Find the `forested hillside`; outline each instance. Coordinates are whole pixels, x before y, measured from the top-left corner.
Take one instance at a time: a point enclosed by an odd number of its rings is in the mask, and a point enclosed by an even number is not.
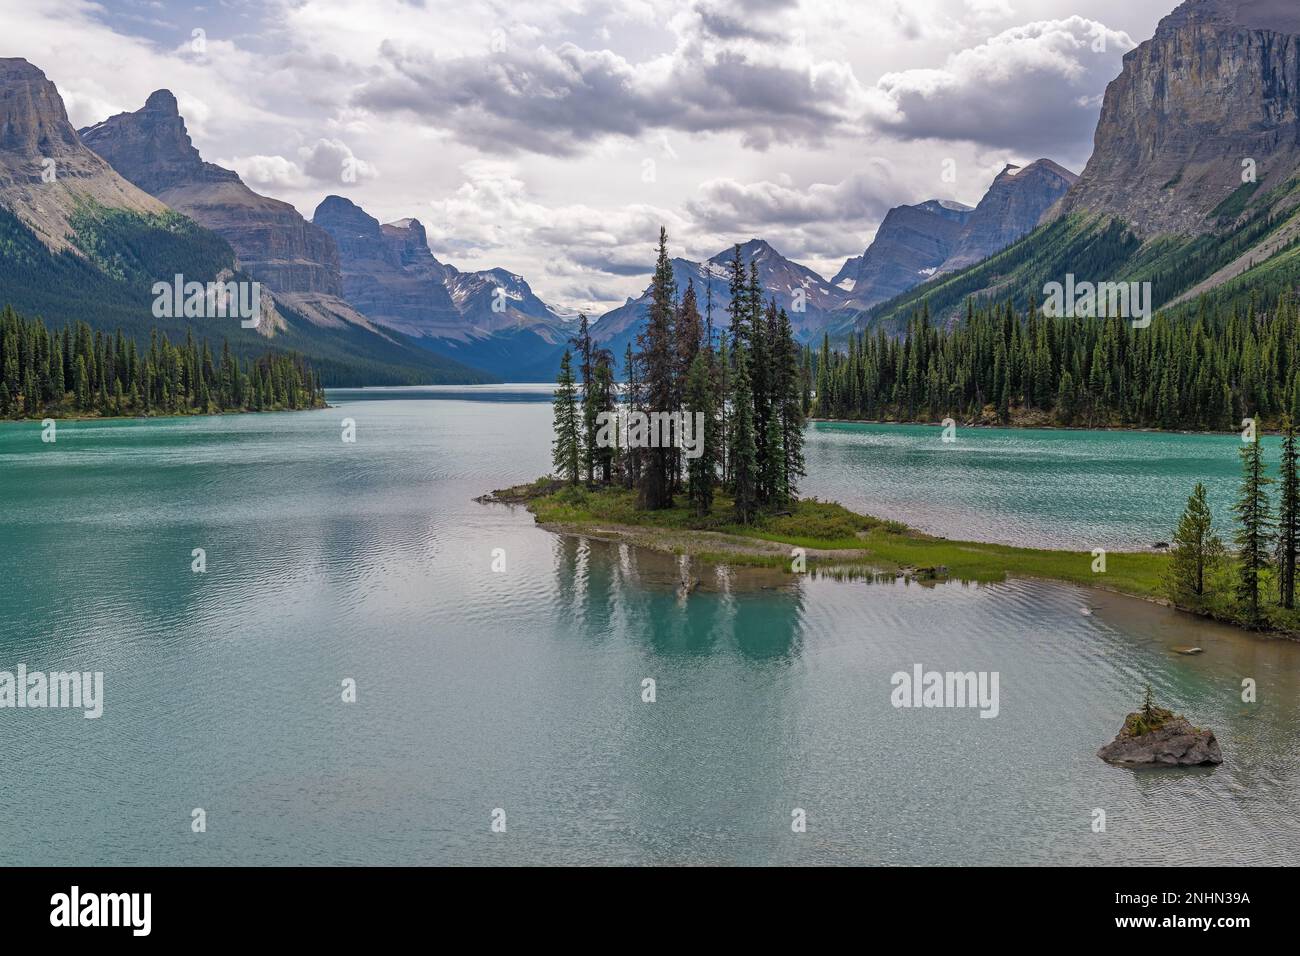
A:
[[[964,271],[940,277],[854,318],[854,329],[881,327],[897,333],[924,302],[937,323],[961,318],[970,297],[980,304],[1010,300],[1020,309],[1042,300],[1044,286],[1073,274],[1077,281],[1151,282],[1153,306],[1182,317],[1195,312],[1197,297],[1186,294],[1244,256],[1243,272],[1213,289],[1213,302],[1238,305],[1254,290],[1270,301],[1298,274],[1294,256],[1300,233],[1300,221],[1290,204],[1298,187],[1293,184],[1285,190],[1263,195],[1246,186],[1215,212],[1221,231],[1193,238],[1168,236],[1143,241],[1121,221],[1109,216],[1068,215],[1044,225],[1004,251]],[[1261,251],[1258,263],[1248,258],[1255,249],[1268,249],[1269,259]]]
[[[196,281],[210,281],[236,265],[234,252],[224,240],[175,212],[154,216],[86,205],[77,212],[75,241],[83,256],[69,249],[54,254],[15,215],[0,206],[0,307],[9,305],[22,314],[46,317],[55,322],[84,321],[93,329],[111,333],[119,330],[140,340],[154,330],[177,341],[190,334],[208,334],[191,319],[152,316],[152,285],[180,273]],[[371,334],[350,326],[319,327],[278,301],[275,308],[292,320],[272,338],[228,320],[196,320],[211,324],[210,334],[224,337],[234,355],[247,363],[271,350],[283,354],[297,352],[310,356],[323,384],[336,387],[378,384],[397,385],[425,384],[434,381],[458,384],[489,382],[492,377],[416,346],[399,333]],[[233,272],[235,281],[252,279],[242,272]]]
[[[1300,421],[1300,342],[1297,338],[1297,298],[1289,292],[1264,311],[1257,297],[1242,308],[1217,308],[1204,299],[1198,312],[1182,320],[1159,316],[1143,330],[1122,319],[1046,318],[1037,309],[1018,312],[1009,304],[977,307],[969,303],[966,317],[954,326],[937,325],[924,307],[907,325],[905,336],[892,338],[882,330],[852,335],[846,351],[832,350],[827,337],[816,362],[816,414],[826,418],[935,422],[948,416],[964,422],[1225,430],[1239,428],[1243,417],[1258,418],[1265,426],[1276,426],[1285,412]]]
[[[150,333],[146,350],[120,332],[110,335],[93,330],[84,322],[52,332],[42,321],[21,318],[11,307],[0,312],[0,418],[35,418],[64,415],[93,416],[206,414],[215,412],[287,410],[325,406],[324,394],[315,371],[298,356],[268,353],[255,360],[241,363],[224,344],[218,360],[206,340],[199,344],[189,335],[181,346],[171,344],[166,334]]]

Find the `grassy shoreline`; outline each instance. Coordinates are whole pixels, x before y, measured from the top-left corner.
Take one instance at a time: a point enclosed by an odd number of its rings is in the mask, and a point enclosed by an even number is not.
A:
[[[1092,552],[1042,549],[933,537],[898,522],[858,514],[834,502],[802,500],[786,514],[763,516],[755,525],[738,525],[730,520],[730,501],[719,493],[712,516],[697,520],[682,503],[667,511],[649,512],[637,509],[635,492],[620,488],[587,489],[544,478],[533,483],[496,491],[478,498],[479,502],[524,505],[542,528],[558,533],[614,540],[667,554],[689,555],[705,563],[779,570],[793,578],[794,548],[802,548],[808,574],[842,577],[892,575],[922,581],[1000,582],[1012,577],[1050,580],[1133,597],[1247,630],[1297,639],[1297,632],[1288,628],[1252,628],[1213,609],[1186,607],[1167,600],[1161,582],[1170,557],[1164,552],[1107,552],[1105,572],[1094,572]]]
[[[962,421],[956,421],[958,429],[988,431],[992,430],[1021,431],[1085,432],[1154,434],[1158,435],[1219,436],[1240,436],[1240,429],[1217,430],[1213,429],[1167,429],[1151,426],[1110,424],[1084,425],[1074,424],[1066,425],[1050,422],[1029,420],[1008,422]],[[862,425],[943,427],[942,422],[928,419],[853,419],[812,416],[806,419],[808,424],[851,424]],[[1258,431],[1262,435],[1276,436],[1281,434],[1280,426],[1260,424]]]
[[[288,412],[311,411],[327,409],[337,407],[326,404],[303,406],[296,408],[282,407],[259,409],[220,409],[208,411],[172,411],[156,414],[123,414],[119,415],[46,413],[36,417],[0,417],[0,424],[38,424],[48,419],[58,422],[119,421],[155,421],[167,419],[182,419],[260,414],[276,414]]]

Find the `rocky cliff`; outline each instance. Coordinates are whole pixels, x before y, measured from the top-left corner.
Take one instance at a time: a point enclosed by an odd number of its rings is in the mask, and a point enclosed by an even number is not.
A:
[[[919,204],[895,207],[884,218],[871,244],[863,255],[850,260],[832,280],[833,284],[845,293],[844,308],[851,310],[864,310],[904,292],[931,278],[954,253],[973,210],[968,206],[954,202],[933,200]]]
[[[431,350],[514,381],[551,380],[570,331],[566,323],[532,292],[524,278],[502,269],[464,272],[438,261],[430,251],[424,226],[414,218],[382,225],[358,205],[343,197],[329,195],[316,209],[312,222],[330,235],[339,249],[344,298],[379,324],[407,334]]]
[[[429,248],[425,230],[419,220],[409,218],[383,225],[350,200],[330,195],[316,209],[312,222],[326,230],[337,244],[342,265],[345,298],[375,320],[415,336],[466,340],[498,332],[530,328],[549,341],[561,341],[559,317],[536,296],[523,278],[500,268],[466,273],[436,260]]]
[[[354,306],[375,321],[419,338],[459,325],[460,318],[443,283],[447,270],[430,252],[422,225],[416,219],[386,227],[347,198],[331,195],[318,206],[313,216],[313,224],[329,234],[337,246],[342,274],[342,295]]]
[[[226,239],[234,248],[242,266],[274,292],[301,296],[300,305],[327,314],[339,304],[329,300],[342,296],[342,280],[337,248],[329,233],[307,222],[291,204],[257,194],[246,186],[235,172],[204,161],[190,139],[173,94],[161,89],[150,96],[142,110],[117,115],[81,131],[82,140],[136,186]]]
[[[1052,206],[1060,200],[1077,180],[1078,176],[1049,159],[1040,159],[1024,167],[1008,165],[996,179],[967,220],[953,252],[940,268],[938,272],[950,272],[972,265],[1002,250],[1033,230]]]
[[[79,205],[89,200],[102,206],[149,214],[165,213],[165,205],[121,177],[105,160],[84,146],[68,119],[61,95],[40,69],[20,58],[0,58],[0,204],[9,209],[52,250],[72,248],[69,239],[74,230],[69,220]]]
[[[1300,6],[1291,0],[1188,0],[1161,21],[1153,37],[1125,55],[1121,73],[1107,88],[1095,137],[1094,153],[1078,182],[1060,206],[1060,211],[1110,214],[1122,219],[1141,235],[1205,233],[1215,228],[1222,205],[1238,191],[1264,193],[1288,180],[1300,164]],[[1259,185],[1248,182],[1252,168]]]

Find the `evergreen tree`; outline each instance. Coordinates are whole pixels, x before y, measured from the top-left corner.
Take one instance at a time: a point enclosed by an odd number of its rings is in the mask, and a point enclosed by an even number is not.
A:
[[[1197,483],[1180,520],[1174,537],[1166,579],[1166,588],[1172,599],[1179,601],[1201,598],[1205,593],[1207,572],[1221,557],[1223,550],[1222,542],[1213,532],[1211,512],[1208,505],[1204,485]]]
[[[1048,413],[1064,424],[1227,430],[1246,408],[1256,409],[1262,427],[1276,426],[1284,410],[1300,414],[1300,389],[1293,386],[1300,363],[1292,345],[1296,324],[1294,295],[1286,292],[1271,313],[1216,309],[1203,300],[1201,313],[1194,322],[1176,322],[1161,314],[1140,334],[1121,320],[1079,317],[1045,320],[1032,309],[1018,316],[1009,303],[969,304],[962,322],[931,325],[924,305],[907,324],[902,338],[852,333],[840,351],[824,345],[811,373],[819,398],[816,415],[843,419],[924,420],[990,415],[1010,424],[1023,412]]]
[[[712,377],[714,377],[714,407],[718,412],[718,430],[715,442],[716,451],[724,485],[731,485],[731,430],[732,426],[731,418],[728,414],[728,403],[731,399],[732,385],[732,367],[731,350],[727,346],[727,337],[723,336],[718,348],[718,356],[712,365]]]
[[[687,379],[685,410],[692,420],[702,422],[702,433],[693,436],[700,445],[699,457],[687,459],[688,495],[694,514],[698,517],[706,517],[712,509],[716,466],[714,394],[708,349],[697,353],[691,364]]]
[[[582,455],[581,430],[575,381],[572,368],[570,352],[566,349],[562,357],[557,389],[554,394],[553,409],[554,426],[553,461],[558,477],[572,485],[579,484]]]
[[[806,474],[803,452],[805,420],[805,410],[807,403],[807,377],[800,365],[800,354],[787,313],[781,308],[778,317],[778,324],[773,353],[773,420],[778,422],[773,447],[779,450],[778,484],[774,491],[774,504],[784,507],[796,499],[798,491],[798,479]],[[805,359],[810,355],[805,350]]]
[[[675,283],[667,250],[667,230],[660,228],[657,263],[651,286],[651,302],[646,326],[638,337],[640,352],[638,357],[643,377],[644,400],[652,415],[676,413],[677,409],[675,402],[676,385],[673,340],[675,304]],[[641,506],[649,510],[660,510],[672,507],[672,479],[676,451],[661,441],[646,450],[639,494]]]
[[[1297,558],[1300,553],[1300,478],[1297,473],[1298,458],[1295,426],[1287,414],[1283,419],[1283,436],[1280,471],[1277,562],[1281,606],[1289,610],[1295,607],[1295,599]]]
[[[590,334],[588,318],[585,313],[579,313],[577,333],[569,340],[579,358],[582,389],[583,454],[581,468],[589,484],[594,482],[596,463],[596,404],[593,392],[593,342]]]
[[[79,410],[88,410],[90,405],[89,377],[86,364],[86,358],[85,354],[79,354],[76,360],[75,383],[76,405]]]
[[[593,380],[590,399],[584,393],[584,421],[590,423],[591,444],[595,447],[596,420],[601,413],[612,415],[616,410],[616,402],[612,353],[608,349],[596,348],[593,352]],[[612,482],[617,449],[616,445],[609,447],[596,447],[590,453],[593,475],[602,485],[607,486]]]
[[[745,269],[740,250],[740,244],[735,244],[733,252],[733,259],[728,263],[729,273],[728,293],[730,298],[727,308],[731,333],[731,350],[734,369],[735,357],[741,351],[748,348],[750,342],[748,330],[749,311]]]
[[[626,378],[624,402],[629,412],[643,409],[641,381],[638,361],[630,343],[625,350],[625,362]],[[623,474],[625,487],[631,488],[639,486],[642,457],[642,448],[630,447],[624,451]]]
[[[103,415],[147,414],[154,410],[179,413],[207,413],[211,411],[241,411],[264,407],[294,408],[323,406],[324,397],[313,371],[297,356],[273,353],[255,361],[273,372],[281,387],[282,400],[261,405],[245,402],[240,392],[213,402],[214,377],[210,363],[202,361],[201,354],[209,354],[206,342],[201,349],[190,334],[183,346],[172,346],[165,336],[150,332],[150,349],[142,363],[135,342],[118,332],[111,336],[93,332],[84,321],[52,334],[40,320],[25,320],[8,307],[0,312],[0,415],[36,418],[52,414]],[[231,363],[237,372],[239,365],[232,357]]]
[[[1254,440],[1246,444],[1240,451],[1243,473],[1238,500],[1234,508],[1238,521],[1238,527],[1235,539],[1238,549],[1239,582],[1238,597],[1247,606],[1250,622],[1259,622],[1260,578],[1270,564],[1270,546],[1273,540],[1273,518],[1266,488],[1273,481],[1265,475],[1261,443],[1257,433]]]
[[[735,519],[744,524],[750,524],[757,516],[759,505],[759,471],[754,434],[753,398],[746,349],[737,349],[732,400],[733,418],[730,457],[732,464],[732,489]]]
[[[785,505],[784,490],[786,486],[785,461],[780,420],[775,414],[767,419],[765,439],[762,448],[758,453],[759,486],[763,491],[761,497],[771,508],[779,508]]]

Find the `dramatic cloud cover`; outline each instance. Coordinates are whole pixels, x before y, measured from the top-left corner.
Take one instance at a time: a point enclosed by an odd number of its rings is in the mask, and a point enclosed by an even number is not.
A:
[[[878,127],[911,139],[959,139],[997,148],[1013,142],[1020,149],[1045,153],[1073,150],[1093,134],[1104,88],[1116,72],[1117,58],[1137,45],[1127,34],[1075,15],[1066,19],[1036,22],[1008,29],[973,47],[951,54],[941,68],[920,68],[883,75],[876,85],[887,109],[873,119]]]
[[[57,82],[77,126],[138,106],[156,88],[172,88],[204,157],[236,169],[255,189],[295,203],[308,217],[326,193],[346,194],[384,222],[412,216],[425,223],[434,254],[462,268],[503,267],[525,276],[541,297],[561,307],[601,312],[644,288],[659,224],[669,227],[674,253],[700,259],[756,235],[827,276],[865,247],[888,208],[941,197],[974,204],[1003,164],[1050,157],[1078,171],[1087,160],[1101,97],[1125,53],[1148,35],[1177,0],[878,0],[532,0],[229,0],[200,4],[157,0],[0,0],[5,30],[0,55],[27,57]]]

